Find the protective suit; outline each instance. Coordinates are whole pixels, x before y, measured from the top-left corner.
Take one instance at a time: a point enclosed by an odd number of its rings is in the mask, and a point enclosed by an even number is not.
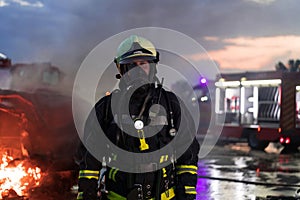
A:
[[[131,36],[121,43],[115,61],[121,76],[118,90],[114,91],[111,95],[103,97],[95,106],[87,120],[83,140],[78,152],[78,161],[80,169],[78,184],[79,190],[77,199],[91,200],[102,199],[122,200],[157,199],[187,200],[196,198],[197,168],[199,145],[195,138],[195,125],[189,113],[182,102],[171,92],[165,91],[160,83],[157,83],[156,72],[156,64],[159,60],[158,53],[150,41],[138,36]],[[127,161],[134,163],[132,172],[121,171],[114,163],[121,160],[126,166],[126,158],[113,150],[113,145],[123,150],[139,154],[156,152],[163,148],[169,149],[150,161]],[[90,152],[99,147],[106,150],[103,157]],[[101,129],[112,144],[108,145],[99,133]],[[150,70],[142,69],[144,59]],[[182,150],[186,143],[190,143],[187,148]]]

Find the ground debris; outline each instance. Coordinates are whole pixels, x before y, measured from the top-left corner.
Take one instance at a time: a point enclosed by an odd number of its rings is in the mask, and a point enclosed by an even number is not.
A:
[[[72,171],[63,171],[65,172],[48,173],[44,178],[40,186],[32,189],[29,193],[29,199],[32,200],[42,200],[40,199],[47,200],[75,200],[77,195],[74,191],[71,190],[72,186],[77,183],[75,181],[76,174]]]

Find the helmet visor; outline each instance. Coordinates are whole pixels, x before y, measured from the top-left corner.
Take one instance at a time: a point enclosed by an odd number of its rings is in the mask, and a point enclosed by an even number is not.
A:
[[[149,62],[154,62],[156,58],[154,56],[144,55],[133,55],[131,56],[126,57],[128,58],[122,59],[120,60],[120,64],[130,64],[132,63],[137,59],[145,60]]]
[[[124,54],[120,57],[120,64],[124,64],[132,62],[133,59],[137,59],[137,58],[145,60],[154,60],[156,58],[152,53],[152,52],[148,50],[143,48],[138,48],[140,49],[135,49]]]

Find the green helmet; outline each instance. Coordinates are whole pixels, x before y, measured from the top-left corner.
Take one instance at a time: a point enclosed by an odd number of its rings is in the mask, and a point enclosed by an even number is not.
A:
[[[159,54],[156,50],[153,44],[148,40],[142,37],[135,35],[131,35],[131,36],[125,39],[119,46],[117,51],[117,55],[114,60],[116,64],[119,71],[121,71],[120,68],[122,64],[130,63],[133,60],[138,58],[148,60],[153,62],[156,63],[159,61]]]

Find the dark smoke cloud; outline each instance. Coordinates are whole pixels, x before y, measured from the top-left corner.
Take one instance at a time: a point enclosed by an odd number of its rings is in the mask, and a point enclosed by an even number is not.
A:
[[[151,1],[129,0],[124,1],[120,0],[107,1],[103,0],[84,0],[64,1],[50,0],[44,2],[44,8],[23,7],[14,5],[0,8],[1,28],[0,51],[8,55],[14,61],[24,62],[49,61],[64,68],[67,72],[75,72],[84,58],[98,43],[111,36],[128,29],[149,26],[155,26],[169,28],[180,31],[196,39],[208,49],[220,48],[222,44],[213,45],[203,40],[203,36],[215,36],[221,38],[240,36],[264,36],[294,34],[300,34],[300,29],[298,25],[298,4],[296,0],[275,1],[270,4],[259,4],[249,0],[191,0],[183,1],[177,0]]]

